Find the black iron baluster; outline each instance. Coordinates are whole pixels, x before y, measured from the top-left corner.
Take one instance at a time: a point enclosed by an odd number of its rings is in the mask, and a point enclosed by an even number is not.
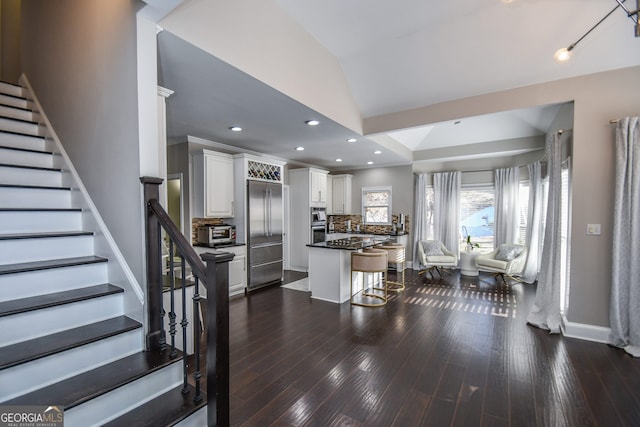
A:
[[[160,312],[160,325],[164,330],[164,323],[167,313],[164,307],[162,296],[163,267],[161,261],[158,266],[159,273],[158,276],[160,278],[159,282],[160,288],[159,292],[160,294],[159,298]],[[162,226],[159,221],[157,224],[157,252],[161,257],[162,251]],[[165,352],[167,345],[166,340],[166,336],[163,330],[159,337],[158,343],[160,351]]]
[[[187,337],[187,327],[189,323],[187,318],[186,307],[187,307],[186,300],[186,290],[187,286],[186,279],[186,266],[184,256],[181,255],[181,266],[182,272],[181,276],[182,298],[182,318],[181,322],[182,330],[183,354],[183,384],[182,393],[185,394],[189,392],[188,381],[187,382],[188,377],[187,370],[188,372],[187,356],[188,352]]]
[[[171,348],[170,357],[174,359],[177,355],[177,352],[175,343],[176,327],[175,299],[175,286],[174,257],[174,252],[173,243],[171,239],[169,239],[169,262],[170,268],[169,272],[170,276],[170,298],[169,327],[169,331],[171,339]]]
[[[193,302],[195,340],[194,344],[195,364],[195,368],[193,376],[194,377],[195,387],[194,403],[200,403],[203,399],[201,391],[201,379],[202,375],[200,371],[200,338],[201,334],[200,305],[201,297],[199,293],[199,280],[197,276],[195,278]]]

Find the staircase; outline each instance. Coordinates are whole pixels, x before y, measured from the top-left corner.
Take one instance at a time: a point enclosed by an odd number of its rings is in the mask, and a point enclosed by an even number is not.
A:
[[[131,317],[143,318],[141,305],[139,312],[127,317],[124,311],[125,287],[109,283],[110,259],[95,255],[96,237],[92,231],[85,231],[86,216],[91,214],[78,199],[78,189],[67,185],[69,172],[47,131],[23,87],[0,82],[0,405],[56,405],[64,408],[64,425],[84,427],[95,425],[125,426],[206,425],[206,399],[198,405],[193,403],[193,393],[183,393],[183,375],[181,353],[173,359],[165,352],[145,352],[143,324]]]

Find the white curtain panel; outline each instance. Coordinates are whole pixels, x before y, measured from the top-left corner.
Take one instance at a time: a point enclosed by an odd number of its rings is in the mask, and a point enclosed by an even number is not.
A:
[[[420,241],[427,239],[427,218],[426,191],[428,174],[418,174],[415,178],[414,192],[415,190],[414,199],[415,206],[414,217],[414,222],[413,226],[414,230],[414,243],[413,268],[417,270],[421,268],[421,259],[418,253],[418,246]]]
[[[610,303],[611,344],[622,348],[635,357],[640,357],[640,194],[640,117],[627,117],[618,122],[616,132],[616,159],[612,263],[612,285]]]
[[[540,256],[541,224],[544,204],[543,197],[543,191],[541,169],[541,162],[539,161],[527,165],[529,180],[529,198],[526,237],[526,245],[528,249],[527,259],[523,273],[522,278],[526,283],[533,283],[537,278],[540,265]]]
[[[561,274],[561,195],[562,189],[561,160],[561,145],[559,135],[555,133],[547,140],[547,162],[549,178],[549,184],[544,243],[535,301],[527,317],[528,323],[543,329],[548,330],[552,333],[559,333],[561,322],[560,292]]]
[[[460,223],[459,219],[460,203],[461,172],[454,172],[436,173],[433,175],[434,181],[434,229],[435,239],[440,241],[451,251],[455,253],[459,253],[459,231]]]
[[[496,169],[494,173],[495,197],[495,236],[494,243],[496,247],[501,244],[518,244],[519,210],[518,198],[519,190],[519,167]]]

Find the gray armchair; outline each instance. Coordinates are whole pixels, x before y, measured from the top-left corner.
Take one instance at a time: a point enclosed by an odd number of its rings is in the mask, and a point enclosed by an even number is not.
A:
[[[520,282],[523,281],[517,276],[521,276],[524,269],[528,251],[526,247],[522,245],[508,244],[501,244],[494,251],[485,254],[481,254],[476,257],[476,265],[479,271],[483,271],[493,273],[492,277],[500,276],[505,284],[507,284],[507,278]]]
[[[425,241],[420,241],[418,245],[418,252],[423,268],[418,274],[429,272],[433,280],[433,270],[435,269],[442,278],[443,272],[449,268],[456,269],[458,261],[456,254],[448,250],[442,242],[437,240],[427,240]]]

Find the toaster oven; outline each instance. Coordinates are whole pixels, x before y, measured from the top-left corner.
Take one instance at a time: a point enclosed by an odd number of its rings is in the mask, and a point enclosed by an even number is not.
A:
[[[209,226],[201,226],[197,228],[197,240],[198,244],[208,246],[218,246],[235,244],[236,240],[236,233],[235,226],[231,225],[213,225]]]

